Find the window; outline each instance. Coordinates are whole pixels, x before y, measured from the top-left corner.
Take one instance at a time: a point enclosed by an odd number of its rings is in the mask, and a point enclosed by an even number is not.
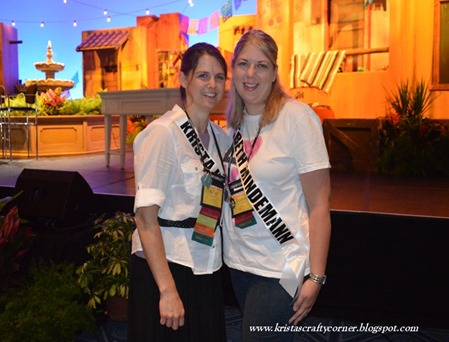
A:
[[[434,38],[433,61],[433,66],[432,89],[437,90],[449,90],[449,0],[435,0],[435,13],[434,18],[435,22],[434,27]]]
[[[389,11],[388,0],[329,0],[329,50],[346,50],[346,54],[347,58],[344,71],[373,71],[386,70],[389,65]]]

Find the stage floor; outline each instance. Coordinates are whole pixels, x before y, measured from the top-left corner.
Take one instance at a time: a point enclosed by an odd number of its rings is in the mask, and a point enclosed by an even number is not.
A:
[[[449,178],[417,178],[389,176],[370,173],[331,171],[332,192],[331,205],[332,210],[364,212],[419,216],[449,217]],[[133,151],[128,147],[125,169],[120,169],[120,157],[116,154],[111,155],[110,167],[106,167],[105,157],[103,153],[80,156],[60,157],[49,157],[37,159],[15,159],[11,161],[4,159],[0,159],[0,186],[7,187],[15,187],[16,180],[24,168],[69,171],[78,171],[83,178],[88,182],[94,193],[134,196]]]

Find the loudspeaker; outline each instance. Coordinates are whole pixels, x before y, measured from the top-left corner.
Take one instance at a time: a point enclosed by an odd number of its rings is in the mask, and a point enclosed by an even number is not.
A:
[[[19,199],[18,207],[20,216],[31,221],[40,221],[51,222],[51,225],[62,227],[75,225],[85,221],[88,217],[93,199],[93,191],[83,177],[77,171],[63,171],[28,169],[24,169],[17,179],[15,188],[16,192],[23,191]]]

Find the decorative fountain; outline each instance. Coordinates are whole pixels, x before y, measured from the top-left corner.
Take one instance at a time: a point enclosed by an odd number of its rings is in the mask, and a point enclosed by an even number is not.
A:
[[[30,141],[36,140],[38,143],[30,145],[30,156],[36,156],[42,157],[76,155],[103,152],[105,149],[105,140],[104,117],[101,115],[96,115],[76,114],[66,115],[62,113],[57,115],[39,115],[37,119],[38,125],[37,131],[28,126]],[[40,71],[45,72],[46,79],[30,79],[25,81],[23,93],[36,86],[40,96],[47,95],[49,89],[55,90],[59,87],[63,90],[73,89],[74,81],[69,80],[55,79],[55,73],[64,69],[64,64],[53,61],[53,53],[50,40],[47,47],[47,61],[35,63],[35,67]],[[13,152],[16,157],[28,157],[25,139],[24,141],[25,134],[16,134],[16,141],[13,142]],[[113,122],[112,135],[119,138],[119,116],[112,118]],[[113,139],[112,144],[113,149],[119,149],[119,139]]]
[[[52,48],[51,41],[48,41],[47,50],[46,57],[47,55],[47,60],[44,62],[37,62],[33,65],[37,68],[36,69],[45,73],[46,77],[45,79],[30,79],[25,81],[26,87],[36,84],[38,85],[38,91],[45,91],[48,89],[55,89],[59,87],[63,90],[67,90],[73,88],[75,82],[71,80],[55,79],[55,74],[60,71],[64,69],[65,65],[64,64],[53,61],[53,52]]]

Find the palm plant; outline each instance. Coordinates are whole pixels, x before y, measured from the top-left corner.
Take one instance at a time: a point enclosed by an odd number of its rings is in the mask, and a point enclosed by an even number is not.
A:
[[[427,114],[434,100],[427,83],[420,81],[413,83],[407,81],[397,85],[395,91],[388,93],[386,98],[389,105],[390,114],[381,120],[380,135],[380,157],[378,165],[380,172],[402,175],[425,176],[432,175],[449,174],[447,160],[444,156],[449,145],[447,130],[440,122],[431,119]]]

